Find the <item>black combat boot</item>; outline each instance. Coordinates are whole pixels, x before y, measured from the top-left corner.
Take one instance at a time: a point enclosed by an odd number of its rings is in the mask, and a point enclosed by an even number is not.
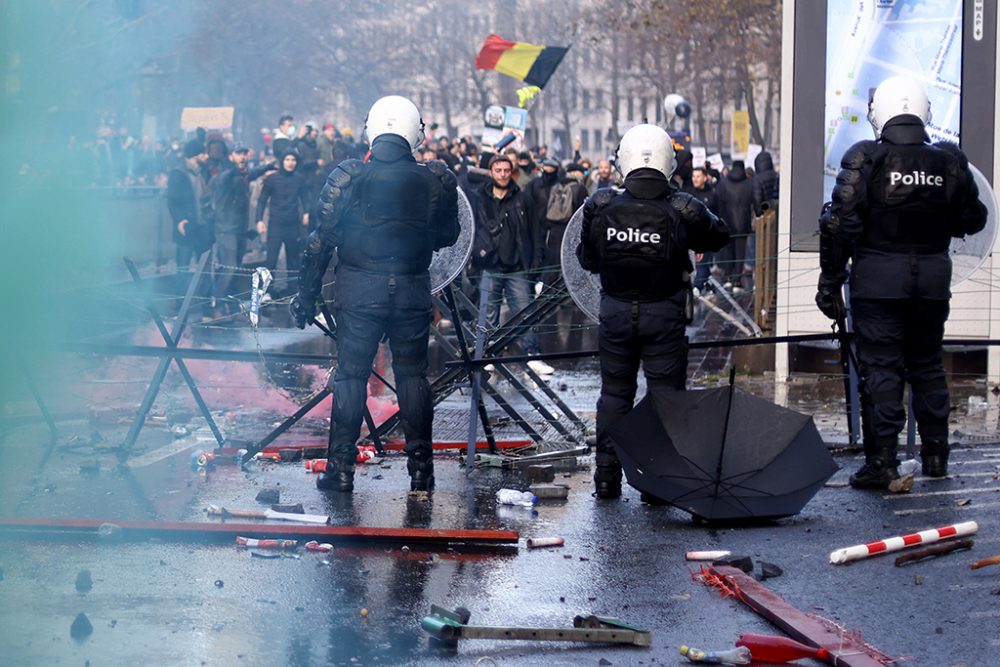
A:
[[[946,439],[930,439],[921,443],[922,474],[929,477],[940,478],[947,476],[948,472],[948,461],[950,448]]]
[[[433,463],[431,450],[422,449],[412,452],[408,452],[407,469],[411,479],[410,491],[429,491],[433,489],[434,483]]]
[[[850,485],[857,489],[872,489],[887,490],[890,484],[899,477],[897,469],[898,463],[896,455],[896,439],[878,442],[871,453],[866,453],[866,463],[850,477]]]
[[[318,476],[316,484],[318,489],[325,491],[332,491],[350,494],[353,490],[354,466],[356,459],[356,454],[339,454],[329,457],[326,471]]]
[[[598,451],[596,455],[596,464],[594,478],[597,497],[601,499],[614,499],[620,497],[622,492],[622,469],[616,453]]]

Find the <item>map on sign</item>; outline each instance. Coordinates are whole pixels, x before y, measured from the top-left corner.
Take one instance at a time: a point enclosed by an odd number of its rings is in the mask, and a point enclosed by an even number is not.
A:
[[[824,154],[824,197],[829,200],[842,154],[855,142],[874,137],[867,116],[869,95],[882,80],[896,75],[909,76],[923,83],[930,100],[932,117],[927,129],[932,141],[949,140],[957,143],[959,139],[963,0],[830,0],[827,4],[827,55]]]

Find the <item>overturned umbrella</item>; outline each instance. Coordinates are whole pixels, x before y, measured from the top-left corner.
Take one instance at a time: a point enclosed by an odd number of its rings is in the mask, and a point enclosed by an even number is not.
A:
[[[696,391],[650,393],[627,415],[609,429],[630,486],[661,499],[700,518],[711,521],[780,518],[798,513],[837,469],[811,418],[735,389],[731,373],[729,387]]]

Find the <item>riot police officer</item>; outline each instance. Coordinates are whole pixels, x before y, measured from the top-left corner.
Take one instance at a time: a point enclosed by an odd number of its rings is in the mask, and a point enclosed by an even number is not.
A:
[[[897,438],[906,420],[902,401],[904,380],[910,384],[921,441],[922,473],[935,478],[947,475],[949,396],[942,360],[942,340],[949,307],[952,266],[948,251],[951,239],[982,230],[987,218],[965,156],[957,146],[948,142],[930,143],[924,128],[930,117],[930,103],[920,83],[904,77],[891,77],[877,86],[868,113],[876,138],[856,143],[845,152],[832,196],[821,217],[820,275],[816,303],[829,318],[843,320],[844,308],[841,287],[848,277],[847,264],[850,258],[850,298],[862,384],[862,410],[865,463],[850,479],[852,487],[884,489],[897,477]]]
[[[310,235],[303,254],[301,286],[291,311],[300,329],[314,318],[324,275],[335,248],[338,254],[333,309],[337,324],[338,364],[332,382],[333,406],[327,471],[316,480],[319,489],[352,492],[354,465],[366,398],[367,381],[380,340],[388,336],[412,490],[430,490],[434,484],[432,457],[432,397],[426,376],[429,327],[432,316],[431,286],[428,270],[434,251],[455,244],[459,234],[456,179],[442,161],[417,164],[412,153],[423,142],[423,124],[417,107],[405,97],[387,96],[373,103],[364,128],[371,147],[371,161],[344,160],[331,172],[320,195],[317,211],[318,228]]]
[[[638,125],[624,134],[617,152],[617,164],[624,177],[623,187],[599,189],[585,201],[578,257],[583,268],[600,275],[602,288],[600,308],[599,346],[602,386],[597,408],[596,494],[600,498],[615,498],[621,496],[622,469],[606,429],[632,409],[637,389],[637,376],[641,360],[649,391],[684,390],[686,382],[687,344],[685,334],[691,270],[689,252],[717,251],[730,240],[726,225],[695,197],[678,191],[670,179],[676,165],[672,140],[664,130],[654,125]]]

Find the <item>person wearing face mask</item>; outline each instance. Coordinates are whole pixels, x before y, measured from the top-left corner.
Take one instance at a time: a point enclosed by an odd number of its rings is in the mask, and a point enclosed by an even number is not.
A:
[[[523,191],[529,182],[536,176],[536,166],[529,151],[521,151],[517,156],[517,174],[516,183]]]
[[[256,216],[258,233],[266,235],[266,268],[275,271],[280,250],[284,245],[289,276],[289,289],[295,290],[293,277],[297,274],[300,264],[303,238],[309,222],[308,207],[308,183],[297,170],[299,155],[295,148],[289,148],[279,160],[280,168],[265,180],[258,200]],[[269,210],[268,222],[263,221],[265,210]]]

